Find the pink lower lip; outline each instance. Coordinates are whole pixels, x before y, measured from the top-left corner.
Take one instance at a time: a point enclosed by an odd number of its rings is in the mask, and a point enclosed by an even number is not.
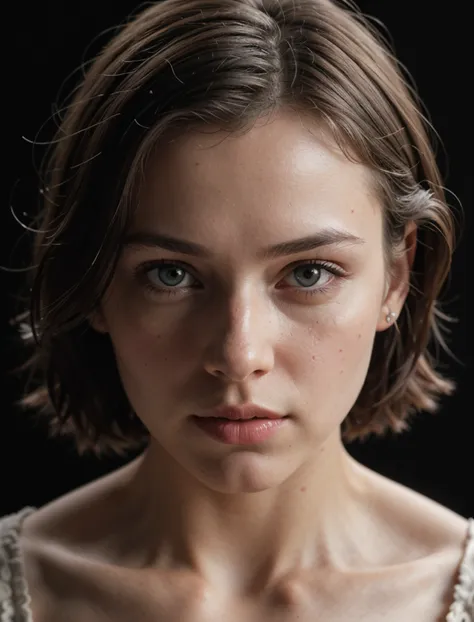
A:
[[[287,423],[287,418],[271,419],[227,420],[211,417],[201,417],[193,416],[192,418],[198,427],[212,437],[226,444],[253,444],[261,442],[269,438]]]

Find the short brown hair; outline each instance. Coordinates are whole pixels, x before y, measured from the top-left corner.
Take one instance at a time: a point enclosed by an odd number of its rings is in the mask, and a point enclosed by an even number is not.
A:
[[[29,311],[18,317],[23,339],[35,349],[25,366],[31,370],[36,386],[28,386],[20,403],[48,416],[53,431],[73,434],[79,451],[120,452],[145,446],[149,434],[131,408],[119,377],[110,338],[93,330],[88,320],[110,283],[133,211],[133,198],[147,158],[166,130],[184,131],[194,124],[232,131],[249,128],[253,121],[281,107],[290,108],[312,116],[329,127],[344,153],[372,169],[384,215],[385,244],[390,256],[403,238],[407,222],[417,222],[417,246],[408,295],[396,327],[377,334],[367,377],[356,403],[341,426],[344,440],[406,429],[410,414],[418,410],[435,411],[439,397],[452,391],[453,383],[437,372],[427,349],[431,342],[442,343],[437,299],[449,270],[454,243],[454,221],[444,193],[421,104],[383,38],[365,18],[345,4],[322,0],[166,0],[152,4],[128,21],[96,58],[69,102],[45,166],[44,203],[35,240]]]

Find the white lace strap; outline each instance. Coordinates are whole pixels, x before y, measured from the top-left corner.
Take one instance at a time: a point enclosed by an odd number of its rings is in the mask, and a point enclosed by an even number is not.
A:
[[[24,519],[33,512],[35,508],[27,507],[17,513],[4,517],[0,522],[0,622],[32,622],[30,606],[30,600],[21,559],[19,543],[19,533]]]
[[[454,600],[447,615],[446,622],[474,622],[474,519],[470,518],[469,523],[467,541],[464,556],[460,566],[459,579],[454,591]]]

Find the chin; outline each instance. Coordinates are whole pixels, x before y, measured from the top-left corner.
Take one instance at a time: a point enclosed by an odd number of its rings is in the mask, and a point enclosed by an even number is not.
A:
[[[206,486],[218,492],[225,494],[253,493],[275,488],[285,482],[292,474],[291,469],[285,468],[277,462],[277,457],[272,458],[268,456],[260,455],[245,451],[227,456],[213,464],[211,468],[206,468],[205,472],[201,471],[197,476]]]

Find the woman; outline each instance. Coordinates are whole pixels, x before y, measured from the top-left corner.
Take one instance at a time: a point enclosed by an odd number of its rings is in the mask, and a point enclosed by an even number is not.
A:
[[[243,621],[469,621],[473,620],[474,523],[357,463],[342,442],[390,430],[403,431],[413,411],[435,409],[438,398],[454,387],[436,371],[426,349],[429,339],[440,340],[437,297],[448,272],[453,246],[453,222],[420,111],[393,58],[362,18],[326,0],[165,0],[142,11],[102,50],[66,109],[47,167],[42,219],[37,233],[29,321],[19,324],[25,340],[35,345],[30,364],[41,384],[22,400],[26,406],[40,408],[58,433],[74,434],[79,451],[114,452],[137,451],[138,456],[122,468],[39,509],[28,508],[2,520],[1,565],[2,622]]]

